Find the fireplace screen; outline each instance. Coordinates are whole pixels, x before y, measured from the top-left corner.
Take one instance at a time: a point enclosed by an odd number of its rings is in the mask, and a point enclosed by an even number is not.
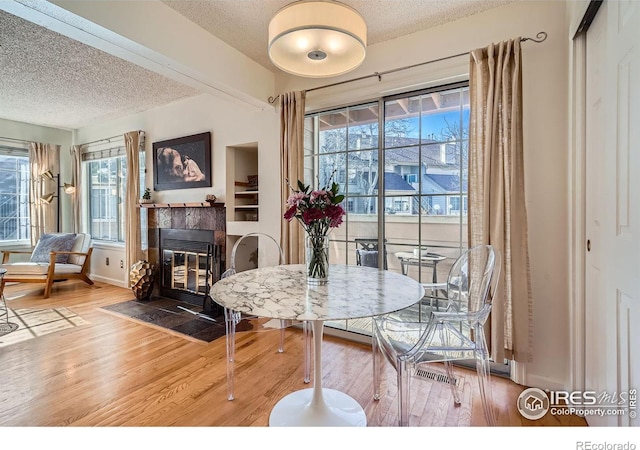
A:
[[[215,262],[212,257],[202,253],[168,250],[163,250],[163,260],[168,263],[170,275],[169,282],[171,289],[177,289],[200,295],[206,294],[207,282],[211,279],[212,273],[206,271],[210,268],[214,267]],[[206,261],[209,256],[209,262]]]

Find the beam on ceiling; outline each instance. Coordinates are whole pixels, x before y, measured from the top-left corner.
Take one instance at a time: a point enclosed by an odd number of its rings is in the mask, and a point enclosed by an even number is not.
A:
[[[240,101],[260,109],[273,108],[266,100],[274,91],[275,78],[273,73],[222,41],[199,27],[161,2],[108,0],[96,2],[25,0],[0,1],[0,9],[130,62],[204,92]]]

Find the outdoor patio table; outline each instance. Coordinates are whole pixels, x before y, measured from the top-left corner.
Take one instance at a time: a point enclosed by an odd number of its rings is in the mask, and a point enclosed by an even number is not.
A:
[[[269,421],[269,426],[366,426],[366,416],[362,407],[355,399],[342,392],[322,387],[322,338],[324,321],[371,317],[396,311],[414,305],[424,297],[424,289],[421,284],[410,278],[393,272],[368,267],[344,265],[330,265],[328,284],[322,285],[307,285],[304,265],[281,265],[255,269],[239,273],[214,284],[210,293],[216,302],[227,308],[245,313],[267,318],[311,321],[313,325],[314,345],[314,387],[291,393],[280,400],[273,408]]]
[[[446,259],[446,257],[435,253],[429,253],[419,257],[411,252],[398,252],[394,255],[400,260],[401,266],[401,270],[404,275],[407,275],[408,271],[408,267],[412,265],[415,266],[432,267],[433,271],[432,280],[433,283],[437,283],[437,272],[436,267],[438,263]]]

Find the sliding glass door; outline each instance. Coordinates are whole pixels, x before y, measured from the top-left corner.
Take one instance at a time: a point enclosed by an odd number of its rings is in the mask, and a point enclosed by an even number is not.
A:
[[[469,113],[468,84],[456,84],[384,98],[371,102],[307,115],[305,122],[305,182],[314,186],[324,186],[332,176],[346,196],[343,205],[347,213],[344,223],[330,234],[332,263],[357,264],[379,267],[405,274],[421,282],[444,281],[453,262],[467,246],[467,161]],[[371,323],[370,319],[327,324],[327,325],[370,336]]]

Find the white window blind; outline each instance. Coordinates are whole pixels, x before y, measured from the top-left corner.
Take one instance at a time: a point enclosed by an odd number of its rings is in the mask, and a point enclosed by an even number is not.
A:
[[[26,148],[11,147],[0,144],[0,155],[9,156],[27,156],[28,158],[28,149]]]

